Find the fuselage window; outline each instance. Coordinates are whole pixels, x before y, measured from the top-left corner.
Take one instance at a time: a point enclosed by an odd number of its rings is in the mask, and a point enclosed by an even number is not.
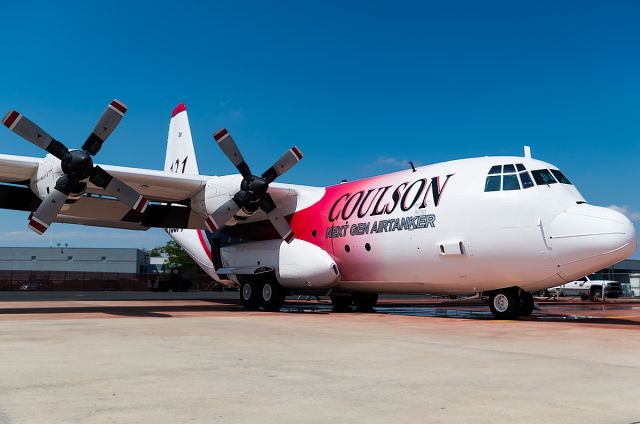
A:
[[[485,188],[485,192],[497,191],[501,191],[500,190],[501,177],[499,175],[497,176],[488,176],[486,179]]]
[[[512,173],[516,172],[513,164],[508,164],[503,166],[503,173]]]
[[[500,174],[501,172],[502,166],[500,165],[495,165],[494,167],[493,165],[489,172],[489,175]]]
[[[519,190],[520,188],[519,182],[516,174],[506,174],[504,175],[503,176],[503,190]]]
[[[554,184],[557,182],[554,178],[552,174],[546,169],[541,169],[539,170],[535,170],[531,171],[534,179],[537,185],[543,185]]]
[[[520,163],[516,164],[516,167],[518,171],[525,171],[526,169],[524,165]]]
[[[526,172],[522,172],[519,174],[523,189],[525,189],[530,188],[534,186],[534,184],[530,177],[528,172],[524,171]]]
[[[561,171],[557,170],[551,169],[551,171],[556,178],[560,183],[567,184],[571,184],[571,183],[565,176]]]

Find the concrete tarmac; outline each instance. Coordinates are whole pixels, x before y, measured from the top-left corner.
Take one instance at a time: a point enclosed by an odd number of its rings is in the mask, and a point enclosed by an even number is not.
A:
[[[289,302],[283,313],[246,312],[232,295],[225,293],[205,298],[171,299],[171,293],[153,300],[123,296],[91,300],[60,297],[50,301],[25,298],[0,301],[0,423],[121,423],[142,422],[165,423],[353,423],[463,423],[632,423],[640,420],[640,303],[593,304],[589,303],[543,303],[530,319],[514,321],[493,321],[486,306],[411,299],[385,299],[375,313],[333,313],[326,302]]]

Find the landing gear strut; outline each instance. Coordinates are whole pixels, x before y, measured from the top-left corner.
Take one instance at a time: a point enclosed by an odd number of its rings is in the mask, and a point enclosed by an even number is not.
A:
[[[354,303],[356,306],[357,311],[364,312],[372,311],[374,306],[377,304],[378,297],[378,293],[358,293],[354,295]]]
[[[333,305],[333,311],[338,312],[344,312],[349,311],[354,299],[351,294],[330,294],[330,298]]]
[[[378,297],[377,293],[335,293],[330,295],[330,298],[333,305],[333,311],[340,312],[350,311],[352,305],[356,305],[356,310],[362,312],[368,312],[373,310],[373,308],[377,303]]]
[[[526,291],[520,291],[520,300],[521,300],[519,316],[530,316],[534,309],[534,301],[533,297],[531,293]]]

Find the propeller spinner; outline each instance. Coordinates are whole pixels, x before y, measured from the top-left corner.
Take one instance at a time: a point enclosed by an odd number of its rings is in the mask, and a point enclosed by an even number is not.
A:
[[[269,184],[292,167],[302,159],[302,155],[298,148],[294,146],[283,155],[268,169],[259,177],[252,174],[249,167],[245,161],[236,144],[226,129],[221,129],[213,135],[220,148],[238,170],[243,178],[239,190],[232,198],[210,214],[206,221],[206,225],[210,231],[214,231],[225,225],[233,225],[237,222],[244,220],[259,209],[265,212],[268,218],[282,238],[289,244],[295,237],[293,231],[282,213],[276,205],[268,191]]]
[[[103,144],[119,123],[127,110],[126,104],[114,99],[107,107],[90,135],[82,146],[82,150],[70,150],[62,143],[51,136],[30,120],[23,115],[15,111],[9,111],[2,120],[3,124],[18,135],[37,146],[45,150],[60,160],[63,174],[56,182],[55,187],[48,196],[44,198],[37,210],[29,216],[29,228],[40,234],[44,233],[56,217],[70,194],[83,185],[87,179],[139,213],[143,213],[148,205],[148,200],[136,191],[98,166],[94,165],[92,157],[98,153]]]

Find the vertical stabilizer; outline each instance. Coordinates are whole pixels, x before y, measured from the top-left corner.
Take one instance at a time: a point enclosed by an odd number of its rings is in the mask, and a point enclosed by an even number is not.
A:
[[[199,175],[193,144],[187,113],[185,104],[183,102],[174,108],[170,122],[164,170],[169,172]]]
[[[182,103],[174,108],[169,127],[166,155],[164,168],[165,172],[199,175],[190,128],[185,105]],[[220,281],[213,264],[210,243],[204,229],[166,229],[168,234],[187,252],[202,269],[216,281]]]

